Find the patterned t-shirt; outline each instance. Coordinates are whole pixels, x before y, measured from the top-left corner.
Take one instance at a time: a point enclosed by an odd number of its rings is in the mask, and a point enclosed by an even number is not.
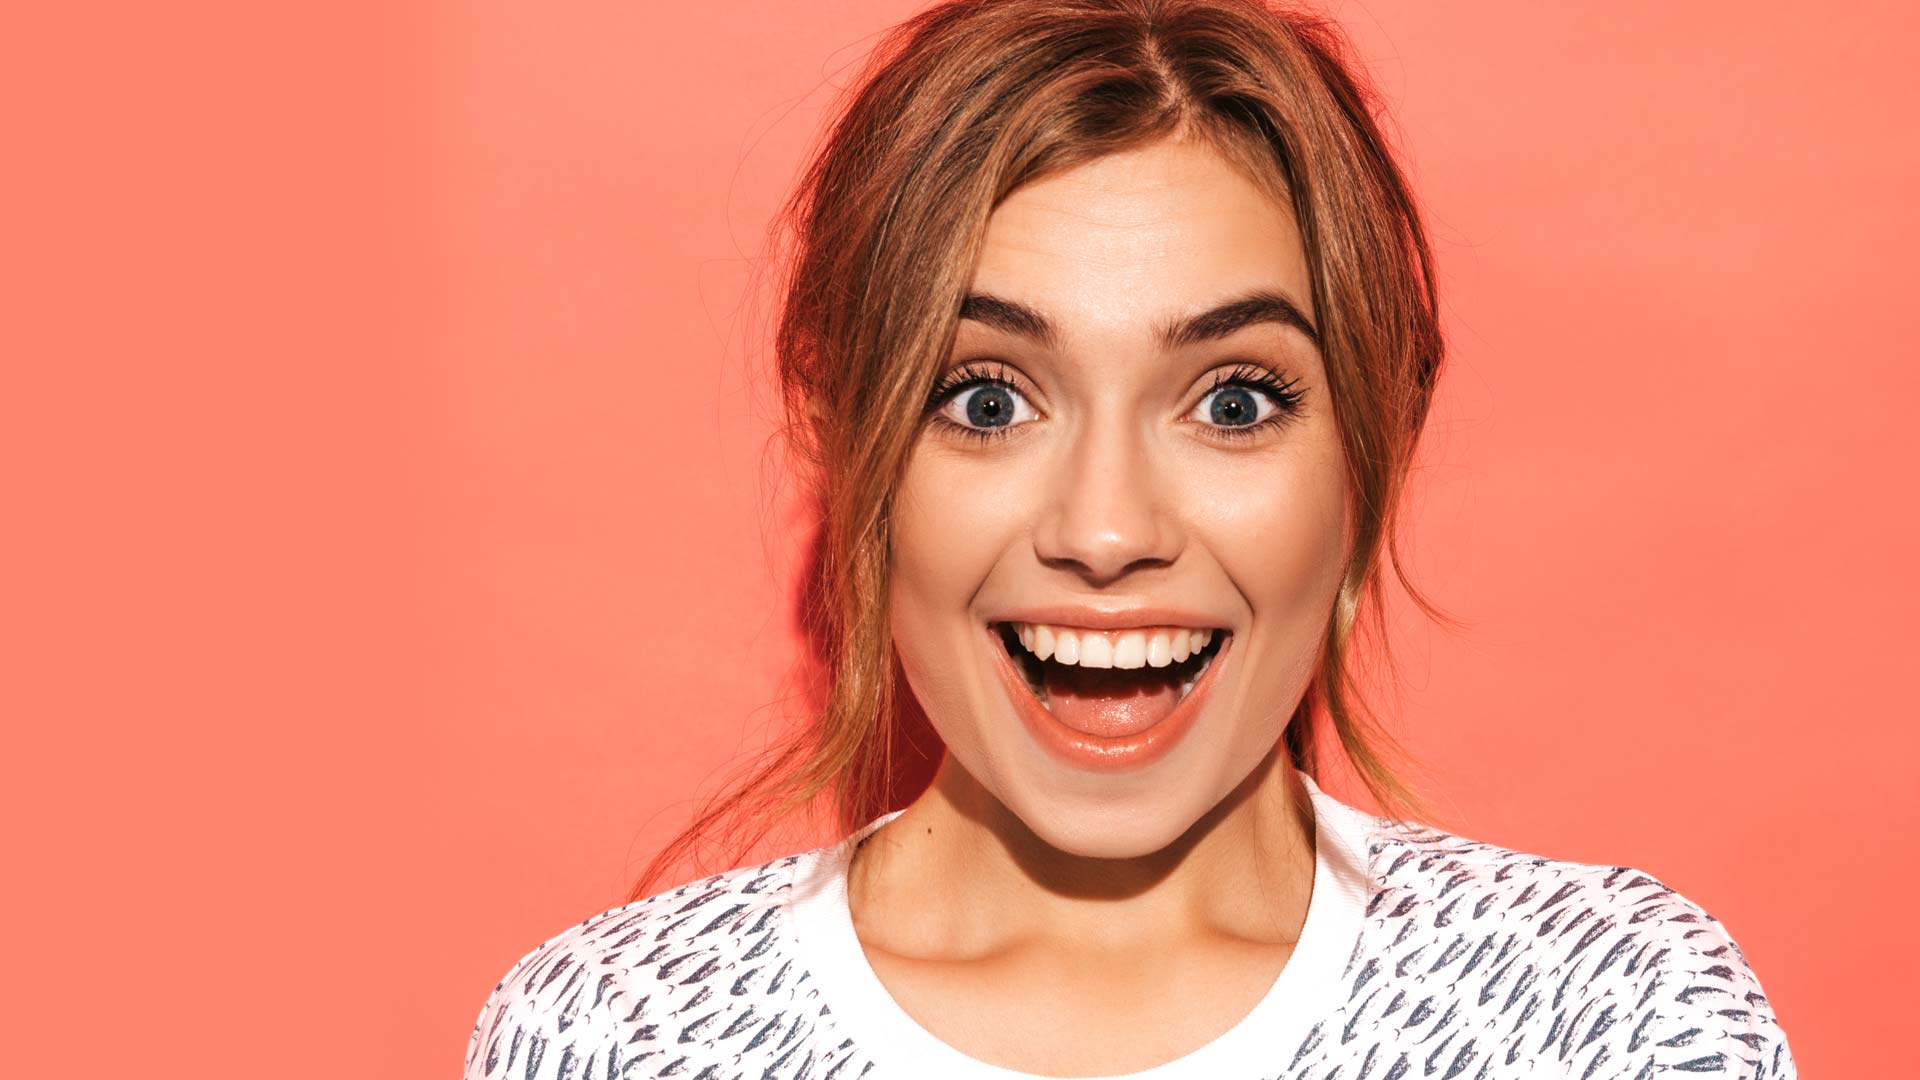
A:
[[[1295,950],[1266,996],[1227,1033],[1176,1060],[1126,1075],[1125,1080],[1491,1080],[1552,1077],[1636,1080],[1673,1073],[1774,1080],[1797,1076],[1786,1038],[1751,968],[1722,922],[1651,875],[1630,867],[1558,861],[1427,828],[1402,827],[1341,803],[1300,772],[1314,811],[1317,855],[1308,911]],[[938,1040],[895,1003],[865,959],[846,904],[845,873],[852,850],[897,813],[882,816],[838,843],[713,876],[591,917],[539,946],[516,963],[487,999],[468,1046],[466,1080],[732,1080],[1037,1080],[973,1058]]]

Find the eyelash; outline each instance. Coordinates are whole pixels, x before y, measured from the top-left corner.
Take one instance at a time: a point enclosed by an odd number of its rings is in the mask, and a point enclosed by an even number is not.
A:
[[[1202,399],[1224,387],[1241,387],[1263,393],[1276,405],[1273,413],[1265,419],[1252,424],[1233,426],[1208,425],[1214,434],[1232,440],[1248,439],[1267,428],[1290,422],[1301,414],[1306,392],[1296,388],[1298,380],[1283,380],[1271,370],[1258,364],[1242,363],[1231,369],[1219,371],[1203,393]],[[1018,424],[988,429],[955,423],[940,414],[940,409],[949,401],[966,391],[982,386],[1000,386],[1019,393],[1018,387],[1008,378],[1005,364],[966,363],[946,373],[929,395],[925,409],[930,419],[953,432],[985,442],[1008,436]]]
[[[1282,380],[1276,373],[1260,365],[1243,363],[1230,370],[1218,372],[1201,399],[1225,386],[1236,386],[1264,393],[1273,401],[1275,408],[1270,416],[1253,424],[1226,427],[1212,426],[1214,434],[1233,440],[1249,439],[1265,429],[1289,423],[1301,414],[1306,393],[1304,389],[1296,389],[1299,380]]]
[[[1019,394],[1018,387],[1008,378],[1006,366],[1000,363],[987,364],[975,362],[961,365],[947,372],[938,382],[928,397],[926,409],[929,419],[949,431],[985,442],[1006,436],[1013,430],[1014,425],[997,428],[978,428],[956,423],[939,414],[945,404],[965,391],[984,386],[1000,386]]]

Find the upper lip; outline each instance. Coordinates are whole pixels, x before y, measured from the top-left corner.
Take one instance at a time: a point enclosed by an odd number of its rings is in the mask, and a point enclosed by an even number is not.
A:
[[[1189,609],[1161,606],[1117,606],[1052,605],[1023,607],[996,613],[988,618],[991,623],[1012,622],[1043,624],[1093,630],[1117,630],[1177,627],[1227,630],[1225,620]]]

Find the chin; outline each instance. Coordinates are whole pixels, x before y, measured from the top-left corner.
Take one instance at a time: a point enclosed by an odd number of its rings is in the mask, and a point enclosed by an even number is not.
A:
[[[1179,841],[1205,813],[1208,806],[1162,797],[1145,799],[1138,793],[1121,800],[1076,799],[1057,794],[1032,793],[1026,798],[1001,799],[1036,837],[1061,853],[1085,858],[1130,859],[1153,855]]]

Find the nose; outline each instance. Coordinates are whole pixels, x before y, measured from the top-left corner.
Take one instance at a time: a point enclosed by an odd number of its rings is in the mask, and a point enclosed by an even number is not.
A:
[[[1184,533],[1167,503],[1164,481],[1147,438],[1132,418],[1113,417],[1093,422],[1062,450],[1049,476],[1047,505],[1033,535],[1036,555],[1045,566],[1072,571],[1092,586],[1103,587],[1144,569],[1171,565],[1184,546]]]

